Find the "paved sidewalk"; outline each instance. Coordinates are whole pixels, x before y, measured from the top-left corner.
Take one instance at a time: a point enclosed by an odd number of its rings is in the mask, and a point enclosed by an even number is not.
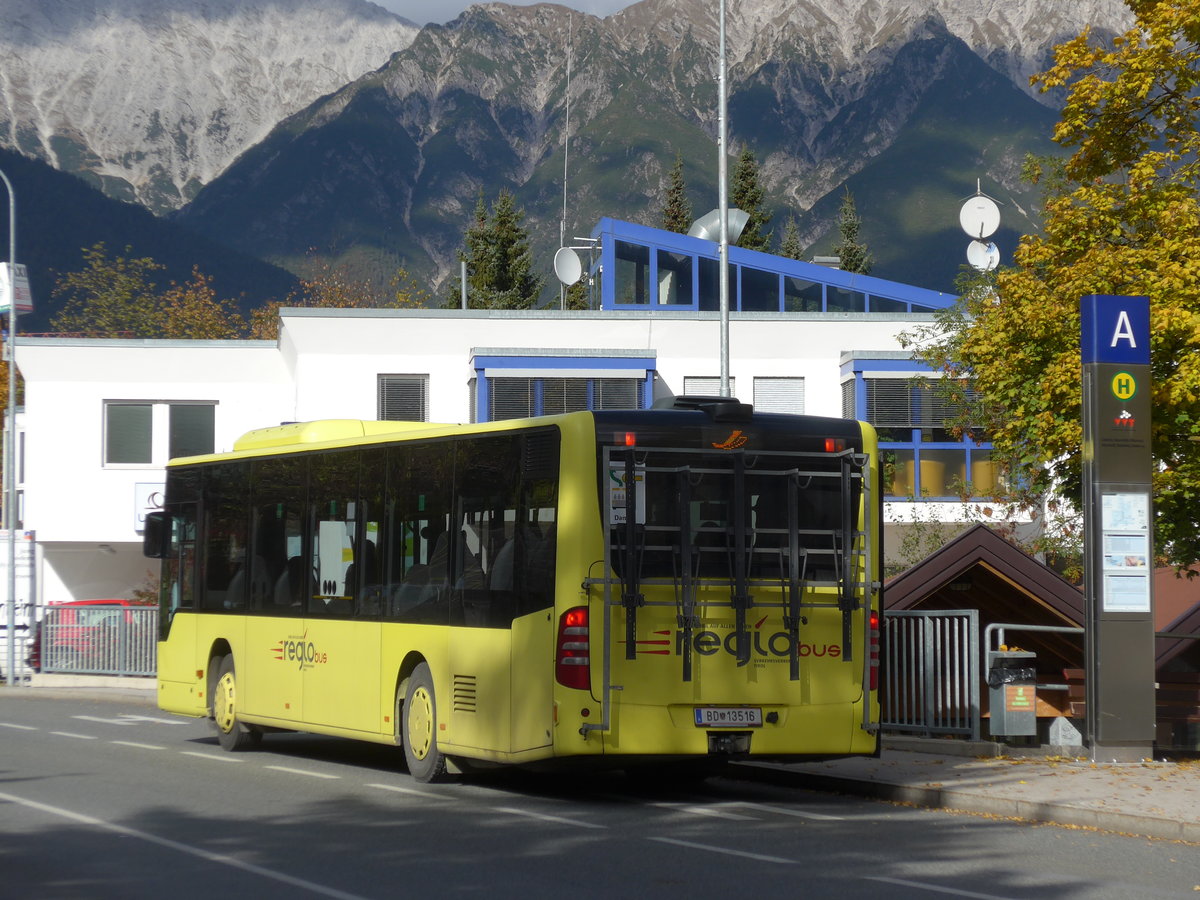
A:
[[[943,753],[885,749],[881,758],[858,758],[823,762],[782,765],[743,763],[746,767],[770,770],[770,777],[784,779],[792,785],[945,809],[1200,843],[1200,761],[1125,763],[1095,763],[1067,757],[979,758]]]

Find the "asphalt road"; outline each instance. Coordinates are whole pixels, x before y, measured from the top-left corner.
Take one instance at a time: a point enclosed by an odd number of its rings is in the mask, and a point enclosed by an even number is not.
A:
[[[618,773],[542,774],[507,772],[446,785],[421,785],[408,777],[398,750],[306,735],[269,735],[258,752],[222,753],[205,722],[178,718],[134,702],[6,695],[0,689],[0,897],[189,899],[236,895],[353,898],[414,897],[859,897],[1084,898],[1194,897],[1200,881],[1200,846],[931,811],[724,777],[680,789],[635,785]]]

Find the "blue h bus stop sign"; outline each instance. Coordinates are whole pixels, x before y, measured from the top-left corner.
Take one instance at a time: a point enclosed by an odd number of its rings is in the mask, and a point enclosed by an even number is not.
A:
[[[1151,419],[1150,316],[1148,298],[1137,296],[1089,295],[1081,298],[1081,339],[1083,442],[1083,493],[1085,540],[1085,649],[1087,738],[1093,760],[1134,761],[1152,755],[1155,726],[1154,630],[1152,588],[1153,569],[1150,423]]]

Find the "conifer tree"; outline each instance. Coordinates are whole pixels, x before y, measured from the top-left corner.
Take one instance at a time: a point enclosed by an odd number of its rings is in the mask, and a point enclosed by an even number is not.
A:
[[[794,215],[789,217],[785,229],[780,250],[780,255],[796,260],[802,259],[803,249],[800,239],[798,226]]]
[[[869,274],[873,263],[873,259],[866,244],[860,240],[861,219],[857,212],[855,202],[852,193],[847,188],[840,205],[838,223],[839,240],[833,248],[833,254],[840,258],[840,268],[844,271],[861,274]]]
[[[524,224],[524,211],[516,207],[513,193],[503,188],[489,210],[485,208],[482,192],[478,196],[474,217],[464,236],[464,250],[460,252],[459,259],[467,264],[468,307],[475,309],[533,309],[544,286],[544,278],[534,272],[529,233]],[[446,305],[452,309],[460,305],[458,279],[452,279]]]
[[[765,191],[761,184],[759,167],[753,151],[746,147],[742,151],[735,165],[730,188],[729,206],[743,210],[750,216],[736,244],[742,248],[769,252],[773,233],[767,229],[771,216],[764,206]]]
[[[691,204],[687,197],[683,173],[683,162],[681,154],[677,153],[674,165],[669,174],[664,204],[661,214],[661,227],[665,230],[683,234],[687,234],[693,220],[693,214]]]

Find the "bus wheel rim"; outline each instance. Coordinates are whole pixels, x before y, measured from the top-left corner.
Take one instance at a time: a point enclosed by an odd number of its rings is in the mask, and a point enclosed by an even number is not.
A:
[[[218,682],[216,693],[216,704],[217,708],[214,712],[218,728],[224,733],[228,733],[233,729],[236,717],[236,686],[232,673],[226,673]]]
[[[433,739],[432,710],[432,701],[428,692],[423,686],[415,690],[409,702],[411,706],[407,716],[409,747],[414,757],[419,760],[425,759],[429,752]]]

